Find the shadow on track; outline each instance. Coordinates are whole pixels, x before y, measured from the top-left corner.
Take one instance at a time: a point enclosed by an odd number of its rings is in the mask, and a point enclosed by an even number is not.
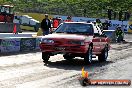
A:
[[[22,54],[24,54],[35,53],[42,52],[40,50],[37,50],[33,51],[26,51],[16,52],[12,52],[0,53],[0,56],[9,56]]]
[[[50,62],[50,61],[46,63],[44,63],[44,67],[45,66],[52,68],[62,69],[67,70],[79,70],[79,72],[81,68],[84,67],[89,68],[93,68],[94,69],[96,67],[101,67],[107,65],[114,62],[110,61],[102,62],[100,62],[96,60],[93,60],[92,64],[87,65],[85,64],[83,59],[74,59],[70,61],[65,60],[53,62]]]

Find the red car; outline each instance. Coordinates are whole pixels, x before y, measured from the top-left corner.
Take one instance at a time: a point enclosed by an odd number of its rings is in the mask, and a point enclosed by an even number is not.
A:
[[[46,63],[49,59],[51,55],[52,56],[58,54],[63,54],[64,59],[69,60],[73,59],[75,57],[80,57],[84,58],[85,63],[87,63],[87,64],[92,62],[92,56],[97,54],[99,62],[100,61],[106,61],[108,56],[108,53],[110,45],[109,44],[110,40],[107,36],[103,34],[99,27],[93,24],[94,23],[78,22],[64,22],[66,23],[62,23],[53,33],[42,37],[40,45],[40,49],[42,50],[42,58]]]

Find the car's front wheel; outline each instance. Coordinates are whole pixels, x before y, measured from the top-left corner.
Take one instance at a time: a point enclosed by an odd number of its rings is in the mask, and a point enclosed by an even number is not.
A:
[[[102,51],[100,55],[98,55],[98,60],[101,62],[103,62],[107,60],[108,56],[108,47],[105,47]]]
[[[50,55],[48,53],[42,52],[42,58],[44,62],[48,62],[48,61],[50,57]]]
[[[92,46],[89,46],[89,48],[85,56],[84,61],[86,64],[91,64],[92,62]]]

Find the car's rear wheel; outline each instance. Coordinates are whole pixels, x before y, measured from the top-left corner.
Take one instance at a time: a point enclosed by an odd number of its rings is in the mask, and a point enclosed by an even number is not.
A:
[[[50,55],[48,53],[42,52],[42,58],[44,62],[48,62],[48,61],[50,57]]]
[[[68,54],[65,54],[63,55],[64,59],[69,60],[71,60],[75,57]]]
[[[91,64],[92,62],[92,46],[89,46],[89,48],[85,56],[84,61],[86,64]]]
[[[103,62],[107,60],[108,56],[108,47],[105,47],[102,51],[100,55],[98,55],[98,60],[101,62]]]

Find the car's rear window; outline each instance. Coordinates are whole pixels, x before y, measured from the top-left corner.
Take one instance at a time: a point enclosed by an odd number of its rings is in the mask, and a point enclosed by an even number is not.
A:
[[[93,28],[92,24],[76,23],[64,23],[58,27],[55,32],[56,33],[74,33],[79,34],[79,33],[83,34],[87,34],[92,35],[93,33]]]

